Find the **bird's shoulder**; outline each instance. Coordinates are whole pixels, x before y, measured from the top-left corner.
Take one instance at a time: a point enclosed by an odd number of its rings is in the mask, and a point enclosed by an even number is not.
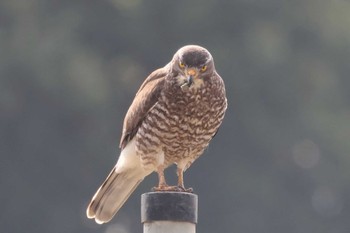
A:
[[[120,148],[123,149],[134,136],[137,132],[142,122],[147,115],[150,109],[156,104],[158,100],[163,87],[166,75],[169,73],[168,65],[164,67],[154,71],[148,76],[139,89],[131,105],[128,110],[124,120],[123,129],[120,144]]]

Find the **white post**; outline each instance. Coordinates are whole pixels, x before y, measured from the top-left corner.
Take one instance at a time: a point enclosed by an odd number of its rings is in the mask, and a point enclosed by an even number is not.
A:
[[[141,220],[143,224],[143,233],[195,233],[196,229],[198,206],[198,196],[192,193],[180,192],[151,192],[149,193],[142,194],[141,199]]]

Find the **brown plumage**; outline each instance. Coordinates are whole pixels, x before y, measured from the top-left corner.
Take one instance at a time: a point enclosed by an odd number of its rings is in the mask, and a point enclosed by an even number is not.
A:
[[[87,216],[94,219],[98,223],[106,223],[114,216],[141,181],[148,175],[154,171],[158,172],[159,180],[159,186],[153,189],[157,191],[191,191],[184,188],[183,173],[203,152],[216,133],[223,119],[227,106],[224,83],[215,70],[213,58],[205,48],[194,45],[189,45],[178,50],[171,61],[166,66],[151,73],[141,86],[134,99],[125,117],[120,145],[121,153],[117,163],[105,181],[93,197],[87,209]],[[177,164],[178,186],[168,186],[165,181],[163,170],[172,164]]]

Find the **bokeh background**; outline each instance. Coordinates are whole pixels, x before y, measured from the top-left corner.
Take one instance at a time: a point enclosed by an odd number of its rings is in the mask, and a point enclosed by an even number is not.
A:
[[[209,49],[214,57],[217,69],[226,83],[229,107],[223,126],[205,153],[185,175],[186,185],[192,187],[199,196],[199,221],[196,232],[293,233],[347,233],[350,229],[350,16],[350,2],[343,0],[297,0],[293,1],[275,0],[190,1],[128,0],[73,1],[69,0],[1,0],[0,5],[0,216],[0,231],[4,233],[26,232],[75,233],[131,233],[142,232],[140,221],[140,195],[156,185],[157,177],[152,175],[144,181],[112,222],[101,226],[86,218],[85,211],[87,204],[116,161],[123,118],[139,86],[149,73],[169,62],[176,50],[186,44],[199,44]],[[175,182],[175,168],[171,167],[167,174],[171,183]]]

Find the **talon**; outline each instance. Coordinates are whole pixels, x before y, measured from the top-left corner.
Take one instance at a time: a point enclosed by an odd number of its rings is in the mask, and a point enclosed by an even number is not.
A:
[[[193,193],[193,188],[187,188],[185,191],[189,193]]]
[[[154,187],[153,186],[152,191],[157,192],[182,192],[193,193],[193,189],[191,188],[187,188],[187,189],[183,187],[177,186],[163,186],[161,187]]]
[[[184,187],[178,186],[178,188],[180,192],[184,192],[193,193],[193,188],[187,188],[187,189]]]
[[[152,188],[152,191],[159,192],[161,191],[166,192],[192,192],[189,190],[193,190],[191,189],[186,189],[182,187],[176,186],[163,186],[159,187],[156,187]]]

